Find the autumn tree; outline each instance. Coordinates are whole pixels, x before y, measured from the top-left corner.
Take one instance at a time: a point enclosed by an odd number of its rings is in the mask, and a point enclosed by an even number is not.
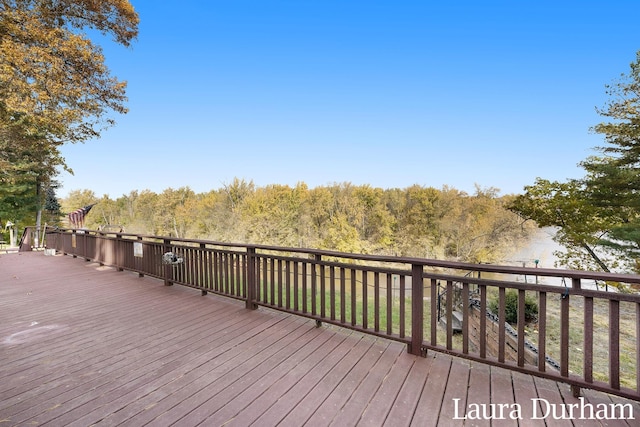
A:
[[[280,246],[299,246],[300,226],[300,209],[307,192],[307,187],[303,183],[293,188],[286,185],[270,185],[257,189],[243,201],[242,216],[246,224],[246,242],[259,241]]]
[[[437,209],[437,205],[441,195],[440,191],[432,187],[425,187],[416,185],[404,189],[401,204],[397,209],[397,228],[395,242],[399,255],[406,255],[433,258],[441,257],[442,253],[440,249]]]
[[[59,152],[60,145],[68,142],[75,143],[98,137],[105,128],[114,124],[112,113],[126,113],[126,83],[113,77],[105,64],[102,50],[87,37],[86,30],[95,30],[113,38],[116,43],[128,46],[137,35],[138,16],[128,0],[1,0],[0,5],[0,168],[4,171],[0,176],[2,186],[15,186],[17,181],[24,181],[28,176],[31,180],[32,197],[22,197],[23,208],[35,212],[43,207],[45,193],[41,190],[48,185],[60,166],[67,167]]]
[[[449,195],[449,200],[443,213],[440,226],[442,244],[445,248],[446,257],[462,261],[478,263],[497,262],[508,256],[509,252],[517,248],[519,243],[526,241],[530,227],[522,223],[521,219],[512,212],[508,211],[504,206],[508,197],[498,197],[498,189],[476,187],[475,195],[457,194],[452,190],[445,194]]]

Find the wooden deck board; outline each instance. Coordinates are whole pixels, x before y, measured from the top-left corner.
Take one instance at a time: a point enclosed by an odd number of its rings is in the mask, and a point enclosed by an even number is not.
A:
[[[470,371],[469,366],[469,362],[461,359],[453,359],[450,369],[450,373],[446,385],[441,412],[447,414],[453,414],[448,419],[440,421],[440,425],[447,426],[462,426],[466,420],[459,419],[460,417],[456,417],[456,405],[466,409],[467,400],[466,398]],[[459,399],[457,402],[455,399]]]
[[[396,400],[399,393],[405,381],[415,362],[415,358],[403,352],[395,361],[388,374],[387,380],[383,382],[367,406],[360,420],[363,424],[372,426],[385,424],[388,414]],[[393,423],[396,421],[389,418],[388,423]]]
[[[353,392],[345,404],[335,416],[330,425],[343,426],[357,425],[364,411],[387,375],[396,359],[402,354],[403,348],[395,343],[391,343],[383,352],[381,356],[371,368],[363,380]]]
[[[518,425],[511,420],[454,420],[454,398],[464,410],[468,404],[521,403],[525,419],[520,425],[545,425],[545,420],[532,420],[531,401],[540,397],[557,404],[577,402],[566,385],[429,351],[426,359],[407,354],[405,345],[332,326],[317,327],[312,320],[265,309],[246,310],[242,302],[209,295],[202,297],[199,291],[178,286],[164,287],[163,282],[66,256],[44,256],[41,252],[0,255],[0,425],[105,426],[229,425],[336,426],[376,425],[459,426]],[[546,420],[546,426],[636,425],[637,420]],[[583,396],[588,403],[631,403],[636,418],[640,418],[640,404],[586,389]]]
[[[420,426],[436,426],[440,419],[440,410],[442,406],[443,400],[452,360],[452,358],[431,351],[429,357],[433,358],[431,371],[429,375],[426,379],[426,383],[414,414],[411,425]],[[443,422],[448,421],[453,418],[454,414],[446,414],[443,418]]]
[[[279,423],[280,426],[284,426],[289,425],[293,427],[306,423],[326,400],[345,380],[349,373],[354,367],[353,360],[358,360],[364,357],[366,353],[371,351],[374,340],[370,337],[362,337],[355,346],[328,372],[314,384],[312,390],[295,388],[290,391],[290,393],[305,393],[295,407],[282,407],[284,400],[271,407],[266,415],[270,413],[275,413],[283,419]],[[310,425],[317,425],[315,422]],[[261,418],[266,421],[266,417]]]
[[[413,417],[414,412],[424,388],[425,383],[424,379],[428,377],[430,371],[432,366],[432,359],[428,358],[414,358],[414,363],[402,387],[397,396],[393,406],[387,417],[390,423],[398,427],[410,425]]]
[[[472,364],[469,374],[469,386],[465,404],[468,402],[474,403],[480,405],[488,405],[491,401],[490,397],[491,383],[490,368],[488,365],[480,364]],[[486,419],[466,420],[466,425],[477,427],[488,427],[491,425],[491,421]]]
[[[357,389],[373,367],[377,364],[382,354],[385,353],[390,343],[387,341],[374,341],[368,352],[364,354],[362,358],[358,360],[344,379],[331,393],[309,419],[308,424],[312,426],[328,426],[341,411],[344,406]]]

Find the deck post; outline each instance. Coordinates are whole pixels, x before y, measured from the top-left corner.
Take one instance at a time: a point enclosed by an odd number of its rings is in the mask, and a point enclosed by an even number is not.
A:
[[[254,310],[258,308],[258,306],[255,302],[257,288],[256,271],[256,247],[247,246],[247,269],[246,298],[246,308],[249,309]]]
[[[581,394],[581,387],[576,385],[571,385],[571,389],[572,395],[574,398],[579,398]]]
[[[408,352],[418,356],[422,355],[422,346],[424,331],[424,305],[423,300],[424,290],[422,274],[423,276],[423,265],[419,264],[412,264],[412,290],[411,294],[412,308],[412,318],[411,341],[408,347]]]

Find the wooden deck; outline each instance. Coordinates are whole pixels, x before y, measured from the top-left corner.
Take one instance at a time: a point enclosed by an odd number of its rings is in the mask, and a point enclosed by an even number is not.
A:
[[[607,425],[640,426],[640,404],[586,390],[584,403],[600,409],[613,403],[629,404],[635,419],[582,420],[578,411],[569,419],[543,418],[546,402],[555,404],[558,411],[581,401],[572,397],[569,386],[432,352],[425,358],[408,355],[404,345],[331,326],[315,327],[314,321],[265,309],[247,310],[242,302],[221,298],[180,286],[165,287],[162,281],[105,267],[70,256],[46,256],[41,252],[0,255],[0,426],[18,425],[85,426],[93,425],[162,426],[240,426],[405,425],[428,426],[469,425],[572,426]],[[460,418],[471,408],[491,409],[489,403],[506,406],[503,419],[456,419],[456,401]],[[508,419],[515,407],[520,420]]]

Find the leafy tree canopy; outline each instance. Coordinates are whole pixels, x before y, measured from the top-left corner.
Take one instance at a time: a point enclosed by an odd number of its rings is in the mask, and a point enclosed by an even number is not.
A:
[[[70,171],[59,151],[60,144],[80,142],[100,136],[101,131],[114,123],[111,113],[126,113],[126,83],[113,77],[105,64],[101,49],[88,38],[86,31],[97,31],[112,37],[116,43],[127,46],[137,37],[139,17],[128,0],[0,0],[0,215],[5,219],[22,219],[39,211],[44,203],[47,188],[52,188],[52,180],[61,166]]]
[[[82,31],[92,29],[106,34],[111,34],[118,43],[128,45],[137,35],[138,16],[129,2],[125,0],[2,0],[0,7],[0,136],[7,138],[18,135],[37,135],[53,144],[64,142],[77,142],[98,136],[104,124],[111,125],[113,120],[105,117],[109,111],[126,112],[124,104],[126,83],[120,81],[110,75],[100,48],[91,41]]]
[[[525,187],[525,194],[517,197],[509,207],[513,210],[543,226],[556,226],[559,230],[555,239],[567,248],[563,263],[573,267],[602,269],[619,268],[640,272],[640,63],[640,52],[638,52],[629,74],[622,74],[618,81],[605,87],[611,100],[597,112],[607,120],[593,127],[593,131],[603,135],[606,145],[596,148],[599,153],[584,160],[580,165],[587,171],[584,178],[563,183],[539,179],[534,185]]]

